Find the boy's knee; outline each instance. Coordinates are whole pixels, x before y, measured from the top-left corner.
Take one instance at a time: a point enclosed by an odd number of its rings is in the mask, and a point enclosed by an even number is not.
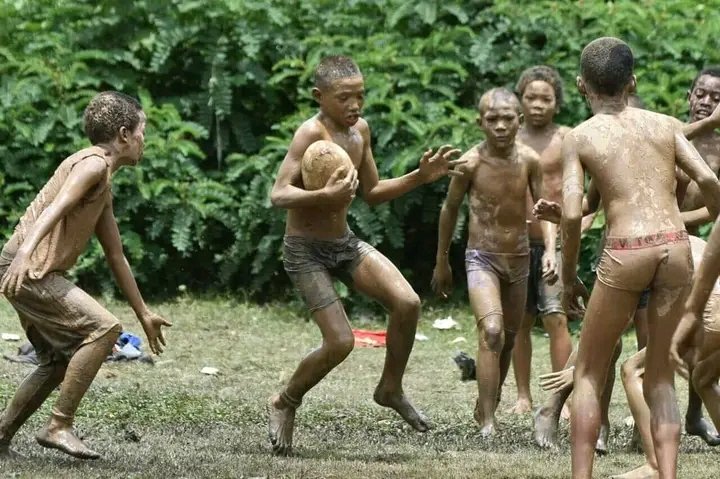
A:
[[[338,363],[346,358],[351,353],[354,348],[354,336],[351,332],[338,335],[337,337],[325,343],[324,347],[327,350],[328,354],[333,361]]]
[[[492,315],[485,318],[482,322],[482,337],[483,341],[488,348],[493,351],[500,351],[503,347],[505,340],[505,334],[503,326],[503,320],[502,316],[496,315]]]
[[[419,318],[421,303],[419,296],[414,291],[410,290],[395,298],[392,304],[392,308],[394,312],[398,313],[403,317],[410,319],[411,318]]]
[[[621,370],[621,378],[624,384],[628,384],[629,382],[635,375],[636,370],[637,370],[635,362],[629,359],[622,363]]]
[[[544,329],[551,335],[557,334],[557,333],[567,329],[567,319],[565,315],[561,313],[554,313],[546,315],[542,318]]]

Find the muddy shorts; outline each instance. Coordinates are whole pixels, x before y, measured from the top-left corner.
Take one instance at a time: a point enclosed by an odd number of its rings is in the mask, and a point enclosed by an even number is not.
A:
[[[596,252],[596,258],[591,266],[591,270],[596,273],[598,264],[602,255],[602,251],[604,250],[606,237],[606,230],[604,230],[599,245],[599,251]],[[650,288],[645,288],[642,292],[639,298],[637,309],[644,309],[648,307],[651,292]]]
[[[374,247],[356,237],[354,233],[349,230],[343,237],[332,240],[322,240],[307,238],[299,236],[285,236],[283,248],[283,262],[285,270],[311,312],[325,308],[339,299],[333,284],[333,276],[349,285],[352,283],[351,275],[366,255],[376,250]]]
[[[24,281],[20,293],[7,299],[17,312],[22,326],[29,340],[35,348],[40,366],[53,362],[68,362],[77,349],[83,345],[94,341],[111,331],[120,333],[122,328],[118,320],[88,294],[58,273],[51,272],[38,280],[28,279]],[[0,255],[0,277],[4,275],[13,258]]]
[[[475,273],[479,271],[485,271],[493,273],[502,281],[510,284],[525,280],[529,274],[529,261],[527,253],[511,254],[488,252],[477,249],[466,249],[465,255],[465,259],[468,287],[477,286],[478,280]]]
[[[597,279],[606,285],[618,289],[640,293],[649,287],[652,290],[659,288],[684,288],[689,284],[693,271],[693,265],[688,235],[685,230],[664,232],[638,237],[607,237],[604,249],[597,268]]]
[[[562,306],[562,282],[558,279],[554,284],[550,285],[543,277],[542,271],[543,267],[542,262],[542,258],[545,252],[545,247],[543,243],[531,241],[530,248],[528,287],[526,307],[527,312],[533,315],[545,316],[556,313],[564,313]],[[556,250],[557,271],[561,271],[561,255],[559,250]]]

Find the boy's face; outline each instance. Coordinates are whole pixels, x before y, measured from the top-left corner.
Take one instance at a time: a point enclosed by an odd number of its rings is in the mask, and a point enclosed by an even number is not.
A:
[[[696,82],[694,88],[688,95],[691,122],[698,121],[710,115],[720,102],[720,78],[709,75],[702,75]]]
[[[364,82],[363,78],[360,74],[359,76],[348,77],[334,80],[328,88],[321,90],[316,88],[312,91],[320,106],[321,110],[339,125],[350,127],[356,124],[360,117],[364,101]]]
[[[555,93],[554,88],[547,82],[540,80],[536,80],[527,84],[522,96],[521,101],[525,121],[536,127],[542,127],[552,122],[557,109]]]
[[[480,119],[480,127],[485,132],[487,142],[493,146],[502,149],[509,147],[514,143],[515,137],[520,125],[519,114],[517,110],[517,104],[509,99],[496,98],[491,99]]]

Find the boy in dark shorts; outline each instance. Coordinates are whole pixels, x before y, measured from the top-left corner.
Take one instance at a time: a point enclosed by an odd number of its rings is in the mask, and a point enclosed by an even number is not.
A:
[[[434,153],[430,149],[422,156],[418,169],[399,178],[380,180],[372,151],[369,125],[360,115],[364,100],[364,81],[358,66],[349,57],[333,56],[322,59],[316,70],[313,94],[321,110],[298,128],[278,172],[270,197],[274,206],[288,210],[284,243],[284,262],[287,272],[304,299],[323,335],[323,344],[304,357],[283,390],[268,401],[269,436],[275,455],[291,454],[295,413],[305,394],[346,358],[353,349],[354,337],[345,312],[333,285],[333,274],[351,278],[354,289],[380,302],[389,312],[385,367],[373,397],[377,403],[393,409],[417,431],[426,431],[428,427],[425,419],[408,400],[402,388],[402,380],[413,345],[421,301],[408,282],[388,259],[368,244],[360,240],[347,228],[347,212],[358,188],[365,201],[373,205],[392,200],[415,188],[453,173],[450,168],[463,162],[449,159],[460,152],[446,145]],[[339,169],[331,176],[324,188],[312,191],[302,188],[301,161],[306,149],[317,140],[333,141],[347,152],[355,167],[345,174]]]

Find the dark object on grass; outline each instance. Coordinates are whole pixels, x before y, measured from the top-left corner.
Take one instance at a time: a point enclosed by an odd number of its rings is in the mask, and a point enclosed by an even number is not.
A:
[[[461,381],[471,381],[476,379],[476,364],[474,359],[470,357],[464,352],[459,352],[452,358],[455,362],[460,370],[461,374]]]
[[[39,364],[37,356],[34,348],[31,343],[27,342],[22,345],[18,348],[18,353],[16,356],[4,355],[3,357],[7,360],[11,362],[28,364],[37,365]]]

